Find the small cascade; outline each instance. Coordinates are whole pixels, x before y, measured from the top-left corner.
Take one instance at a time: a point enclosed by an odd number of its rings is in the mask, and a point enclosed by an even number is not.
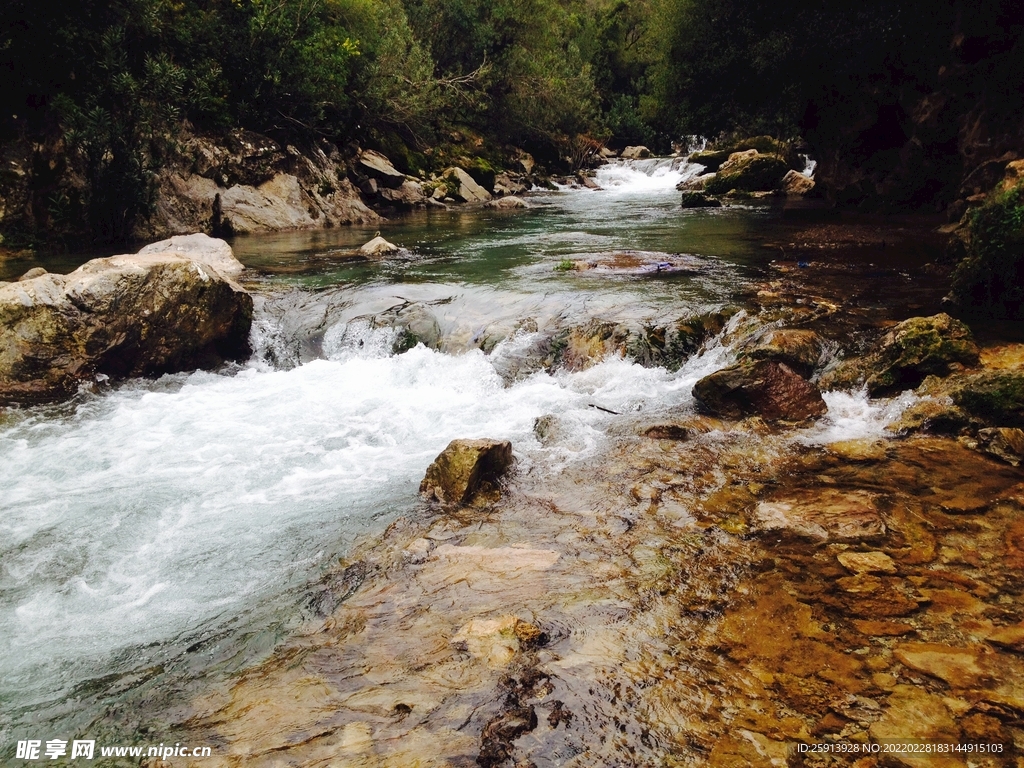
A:
[[[677,184],[699,174],[703,166],[696,165],[681,157],[653,158],[630,160],[616,160],[597,168],[595,180],[603,189],[619,195],[630,195],[674,192]]]

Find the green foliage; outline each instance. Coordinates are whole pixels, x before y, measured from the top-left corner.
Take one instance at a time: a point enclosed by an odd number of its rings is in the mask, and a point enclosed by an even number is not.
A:
[[[993,317],[1019,320],[1024,318],[1024,184],[997,194],[982,206],[967,215],[966,236],[966,256],[955,269],[952,280],[952,296],[967,312],[987,315]]]
[[[555,271],[559,271],[566,272],[575,270],[575,264],[573,260],[568,258],[564,258],[557,263],[554,268]]]

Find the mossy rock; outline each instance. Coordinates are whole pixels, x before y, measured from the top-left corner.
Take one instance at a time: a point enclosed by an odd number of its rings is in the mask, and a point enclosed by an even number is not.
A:
[[[1024,427],[1024,373],[1009,371],[990,371],[971,376],[958,384],[951,394],[953,402],[965,411],[988,424],[1001,427]]]
[[[457,164],[470,175],[472,179],[489,192],[493,192],[496,174],[496,171],[490,162],[483,158],[475,157],[470,159],[461,161]]]
[[[710,194],[723,194],[736,190],[744,192],[770,191],[778,188],[789,169],[784,160],[776,155],[753,154],[747,157],[738,158],[733,155],[724,165],[716,176],[708,182],[705,191]]]
[[[690,162],[706,166],[707,172],[716,172],[735,150],[730,148],[723,150],[705,150],[692,153],[688,158]]]
[[[718,200],[709,196],[703,192],[697,191],[686,191],[682,193],[681,208],[698,208],[721,207],[721,202]]]
[[[944,313],[929,317],[911,318],[899,324],[883,337],[869,364],[870,374],[866,381],[869,393],[876,396],[918,386],[927,375],[946,376],[958,366],[972,366],[978,364],[979,352],[968,326]]]

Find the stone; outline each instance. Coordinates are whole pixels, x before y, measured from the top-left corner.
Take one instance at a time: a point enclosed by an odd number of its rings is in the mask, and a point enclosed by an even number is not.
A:
[[[406,176],[395,168],[387,157],[377,152],[370,150],[365,150],[360,155],[357,163],[359,170],[379,182],[382,186],[394,189],[400,187],[406,180]]]
[[[874,551],[870,552],[844,552],[837,555],[837,560],[846,568],[852,572],[859,574],[864,573],[878,573],[893,574],[897,572],[896,564],[889,556],[882,552]]]
[[[728,160],[733,151],[728,150],[704,150],[691,153],[688,158],[689,162],[705,166],[706,170],[712,175],[717,172],[723,163]]]
[[[680,191],[703,191],[711,180],[715,177],[715,173],[706,173],[708,174],[699,175],[695,177],[681,181],[676,185],[676,189]]]
[[[724,194],[734,190],[745,192],[772,191],[778,188],[789,169],[784,159],[774,154],[762,154],[753,149],[731,154],[728,160],[722,164],[714,179],[710,180],[704,189],[711,194]]]
[[[651,157],[652,153],[646,146],[639,145],[637,146],[627,146],[622,152],[620,156],[624,159],[643,159]]]
[[[449,194],[456,199],[468,203],[481,203],[490,200],[492,196],[472,178],[468,172],[458,167],[450,167],[444,171],[443,177],[448,186]]]
[[[866,635],[874,637],[878,636],[885,637],[893,637],[908,634],[915,631],[915,627],[913,625],[903,622],[866,619],[853,619],[852,623],[857,630]]]
[[[517,161],[524,173],[528,175],[531,174],[535,165],[535,161],[532,155],[527,152],[522,152],[517,156]]]
[[[386,187],[380,190],[379,197],[382,201],[398,206],[409,208],[424,204],[427,198],[424,193],[422,185],[415,181],[407,180],[395,189]]]
[[[684,191],[681,200],[681,208],[696,208],[721,207],[721,202],[700,191]]]
[[[252,297],[232,279],[242,271],[226,243],[201,235],[179,242],[180,250],[170,241],[158,245],[171,251],[146,248],[140,253],[91,260],[68,275],[45,274],[22,282],[0,285],[0,403],[30,403],[56,400],[75,394],[80,383],[100,374],[119,379],[217,366],[227,360],[245,359],[250,351],[248,338],[253,312]]]
[[[932,742],[957,743],[961,735],[953,716],[942,697],[911,685],[896,685],[888,698],[883,716],[868,727],[870,740],[875,743],[894,742],[913,740]],[[915,768],[940,768],[965,765],[960,759],[931,755],[916,756],[912,753],[897,753],[886,755],[898,764]]]
[[[864,491],[840,491],[828,489],[817,493],[799,497],[760,502],[753,511],[751,522],[754,529],[762,532],[784,530],[803,537],[824,541],[841,541],[852,542],[876,539],[885,535],[886,527],[876,504],[874,495]]]
[[[360,247],[358,251],[360,255],[368,257],[379,257],[400,252],[402,249],[398,246],[388,241],[381,236],[377,235],[369,241]]]
[[[836,442],[828,444],[825,448],[828,453],[847,462],[866,463],[881,461],[887,457],[888,453],[887,445],[884,441],[863,438]]]
[[[464,505],[470,503],[480,491],[496,490],[498,483],[511,467],[513,459],[511,442],[486,439],[458,439],[452,441],[428,468],[420,487],[420,493],[445,505]]]
[[[979,351],[967,326],[944,313],[933,316],[911,318],[900,323],[887,333],[867,356],[844,363],[829,376],[835,384],[850,386],[865,381],[871,396],[884,396],[919,386],[929,376],[944,377],[964,367],[978,365]]]
[[[452,639],[452,644],[463,649],[493,668],[501,668],[507,666],[522,648],[528,648],[537,644],[543,635],[542,631],[534,625],[511,615],[507,615],[496,619],[474,619],[463,625]]]
[[[234,256],[230,245],[222,239],[214,238],[202,233],[175,236],[146,246],[139,251],[139,255],[170,253],[212,267],[220,273],[234,278],[241,274],[244,267]]]
[[[393,344],[393,352],[398,353],[405,352],[421,344],[430,349],[440,349],[442,336],[440,326],[434,314],[422,303],[414,302],[398,306],[371,317],[371,325],[376,328],[395,328],[398,332]]]
[[[964,377],[954,383],[950,390],[950,396],[954,404],[974,417],[994,426],[1005,427],[1024,428],[1024,373],[1017,371],[988,371]]]
[[[28,270],[18,278],[18,282],[22,282],[28,280],[47,274],[47,271],[41,267],[35,267]]]
[[[728,418],[758,415],[767,420],[800,421],[826,414],[827,407],[817,388],[783,363],[764,360],[752,362],[746,361],[723,369],[699,380],[693,388],[693,396],[705,409],[716,415]]]
[[[804,196],[812,192],[815,186],[814,180],[795,170],[790,169],[785,175],[782,180],[781,185],[782,190],[789,196]]]
[[[781,328],[771,330],[765,335],[751,340],[741,348],[741,356],[754,360],[771,360],[783,363],[802,376],[810,376],[818,365],[821,357],[824,346],[821,337],[813,331],[802,329]]]
[[[997,628],[987,635],[985,639],[990,643],[1018,652],[1024,652],[1024,622],[1009,626]]]
[[[508,210],[525,209],[531,207],[524,201],[520,198],[511,196],[507,196],[486,202],[484,207],[500,210]]]
[[[906,666],[919,672],[941,679],[954,688],[967,689],[975,688],[986,679],[987,674],[981,663],[983,651],[980,647],[956,647],[933,643],[907,643],[897,647],[894,651],[895,657]]]

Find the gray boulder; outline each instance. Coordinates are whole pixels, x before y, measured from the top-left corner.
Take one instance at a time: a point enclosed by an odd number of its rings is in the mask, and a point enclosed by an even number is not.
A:
[[[217,366],[228,359],[244,359],[250,352],[248,337],[253,307],[252,298],[234,279],[242,270],[226,243],[200,235],[168,241],[143,249],[144,253],[93,259],[67,275],[46,274],[20,282],[0,285],[0,404],[54,401],[74,394],[81,383],[101,374],[117,379]]]

